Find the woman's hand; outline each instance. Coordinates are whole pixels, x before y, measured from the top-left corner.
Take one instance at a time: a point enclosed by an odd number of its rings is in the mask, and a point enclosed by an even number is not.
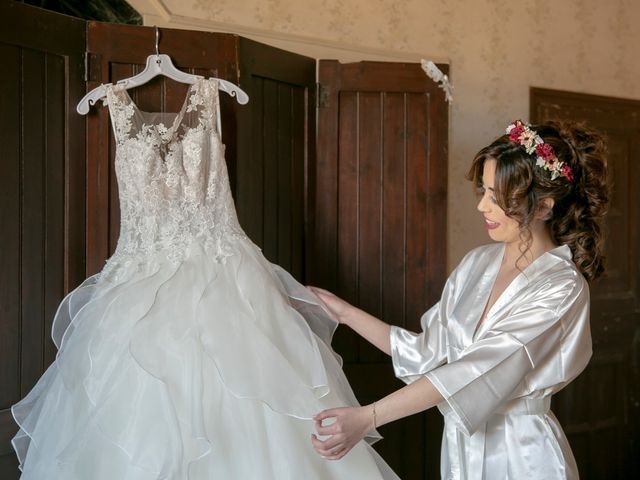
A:
[[[374,428],[374,420],[372,406],[365,407],[337,408],[323,411],[314,417],[316,430],[319,435],[328,436],[325,440],[321,440],[314,434],[310,437],[316,453],[329,460],[338,460],[348,453],[368,432]],[[323,420],[335,418],[335,422],[323,427]]]
[[[306,287],[321,300],[335,320],[339,323],[345,323],[345,319],[349,311],[353,310],[355,308],[350,304],[329,291],[316,287],[311,286]]]

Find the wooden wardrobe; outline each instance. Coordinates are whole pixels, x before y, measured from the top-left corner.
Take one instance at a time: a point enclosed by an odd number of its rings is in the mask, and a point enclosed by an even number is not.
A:
[[[251,98],[245,107],[221,92],[223,142],[238,213],[243,228],[271,262],[279,263],[302,282],[326,287],[389,322],[419,331],[419,316],[438,298],[446,276],[446,205],[448,110],[443,93],[415,63],[364,62],[344,65],[334,61],[309,58],[230,34],[161,29],[160,52],[171,56],[176,66],[188,72],[227,79],[241,86]],[[119,230],[118,194],[113,165],[114,145],[107,109],[96,105],[85,118],[75,113],[75,106],[86,90],[138,73],[155,47],[154,28],[87,22],[12,2],[0,2],[0,53],[4,62],[0,80],[0,143],[4,151],[0,163],[0,221],[0,477],[7,480],[19,477],[10,440],[16,430],[9,407],[25,395],[56,356],[50,337],[51,320],[62,297],[88,276],[99,271],[115,247]],[[381,428],[384,438],[376,447],[403,480],[439,478],[440,418],[436,411]],[[361,402],[370,402],[403,385],[394,378],[389,359],[349,332],[339,330],[333,344],[344,359],[347,374]],[[142,111],[178,111],[188,86],[158,77],[152,82],[130,92]]]

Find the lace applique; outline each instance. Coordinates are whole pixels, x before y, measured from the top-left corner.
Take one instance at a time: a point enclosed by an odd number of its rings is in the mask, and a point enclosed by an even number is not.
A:
[[[191,95],[189,100],[189,104],[187,108],[187,112],[196,111],[197,107],[201,105],[204,105],[204,97],[201,92],[194,91]]]
[[[109,106],[114,132],[116,139],[121,138],[128,134],[132,127],[132,118],[135,112],[133,103],[124,104],[116,92],[120,92],[124,90],[124,87],[117,85],[107,89],[107,96],[104,102],[104,104]]]
[[[100,281],[118,282],[130,272],[132,266],[141,269],[155,269],[163,262],[179,263],[192,243],[200,242],[213,259],[222,261],[234,252],[233,245],[240,238],[246,238],[238,222],[232,198],[224,156],[224,149],[215,125],[219,113],[217,81],[203,79],[190,87],[183,107],[170,128],[163,122],[148,121],[162,114],[140,112],[123,88],[116,85],[107,90],[107,95],[116,141],[115,169],[118,180],[121,213],[120,236],[116,250],[101,273]]]
[[[173,135],[173,130],[168,128],[162,123],[159,123],[156,128],[161,139],[165,142],[169,142],[171,139]]]

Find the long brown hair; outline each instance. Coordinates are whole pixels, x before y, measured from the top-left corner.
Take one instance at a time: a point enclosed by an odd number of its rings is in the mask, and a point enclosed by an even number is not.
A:
[[[604,242],[603,221],[608,208],[609,190],[604,139],[600,134],[581,124],[569,122],[549,122],[542,125],[530,126],[546,143],[552,146],[559,160],[568,164],[573,172],[573,182],[562,176],[552,180],[549,172],[535,165],[535,155],[528,154],[523,147],[510,141],[508,135],[503,135],[476,154],[467,176],[479,189],[482,185],[482,174],[485,161],[492,159],[496,161],[495,190],[497,204],[503,209],[506,215],[518,221],[522,238],[521,251],[523,255],[530,247],[532,240],[530,225],[540,208],[543,199],[550,198],[554,200],[554,206],[546,220],[555,244],[567,244],[572,252],[574,262],[588,281],[596,280],[604,271]]]

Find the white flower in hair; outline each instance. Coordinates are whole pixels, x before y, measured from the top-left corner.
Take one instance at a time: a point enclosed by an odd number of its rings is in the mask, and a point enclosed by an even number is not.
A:
[[[519,137],[521,143],[525,148],[525,149],[529,155],[535,152],[535,148],[538,143],[536,137],[537,137],[536,133],[531,130],[525,130]]]

